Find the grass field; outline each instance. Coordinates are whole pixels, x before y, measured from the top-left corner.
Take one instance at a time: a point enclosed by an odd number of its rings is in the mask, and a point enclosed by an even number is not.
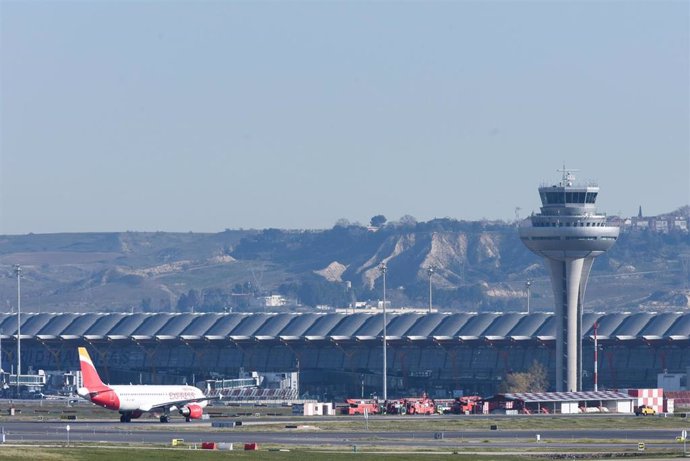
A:
[[[690,428],[690,421],[682,418],[608,416],[592,417],[518,417],[484,418],[465,417],[453,418],[442,417],[427,419],[417,419],[413,416],[403,419],[389,419],[384,416],[370,418],[366,426],[364,419],[358,420],[347,419],[331,421],[316,421],[312,418],[308,425],[316,430],[329,431],[404,431],[415,432],[481,430],[488,430],[491,426],[495,426],[500,430],[566,430],[589,429],[661,429]],[[234,430],[268,431],[284,430],[286,424],[251,424],[252,421],[245,418],[245,425]],[[293,423],[300,423],[297,418]]]

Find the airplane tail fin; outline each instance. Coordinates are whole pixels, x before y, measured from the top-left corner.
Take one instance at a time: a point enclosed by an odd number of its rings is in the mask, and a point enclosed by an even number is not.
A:
[[[102,381],[98,374],[97,370],[95,368],[88,352],[85,347],[79,347],[78,350],[79,354],[80,364],[84,387],[91,391],[99,391],[107,387]]]

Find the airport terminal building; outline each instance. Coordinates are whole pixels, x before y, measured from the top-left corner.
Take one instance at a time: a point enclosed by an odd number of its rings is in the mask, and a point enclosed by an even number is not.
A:
[[[383,318],[381,314],[288,313],[268,314],[213,313],[155,314],[60,314],[21,314],[22,369],[71,371],[79,368],[77,346],[86,346],[105,381],[112,383],[191,383],[213,378],[236,378],[241,371],[280,372],[299,372],[300,394],[330,398],[376,394],[381,396],[383,352],[382,342]],[[556,364],[556,320],[554,314],[486,313],[433,313],[429,314],[387,314],[388,396],[417,395],[424,390],[434,397],[450,396],[454,393],[489,395],[496,393],[507,373],[528,370],[535,360],[547,366],[552,388]],[[690,314],[673,313],[603,314],[585,313],[582,318],[583,344],[583,388],[587,390],[593,387],[593,325],[596,320],[599,347],[598,372],[599,389],[656,387],[657,373],[685,373],[690,365]],[[17,315],[0,313],[0,330],[2,365],[6,372],[16,365]]]

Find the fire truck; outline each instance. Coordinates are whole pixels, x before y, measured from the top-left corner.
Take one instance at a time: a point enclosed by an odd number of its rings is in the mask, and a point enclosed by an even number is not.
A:
[[[407,414],[411,415],[416,414],[430,415],[436,413],[436,406],[433,400],[424,395],[422,398],[416,399],[406,399],[406,404]]]
[[[436,408],[436,412],[439,414],[447,414],[451,413],[452,406],[455,400],[451,399],[435,399]]]
[[[381,408],[377,400],[373,399],[346,399],[347,406],[342,407],[341,412],[347,415],[361,415],[365,414],[365,409],[368,414],[380,414]]]
[[[420,398],[407,398],[396,400],[390,400],[387,402],[386,409],[387,414],[436,414],[436,406],[433,400],[424,395]]]
[[[465,396],[463,397],[457,397],[454,401],[451,407],[451,413],[456,414],[474,414],[477,410],[478,402],[482,399],[478,396]]]
[[[394,400],[388,400],[386,403],[386,414],[406,414],[407,412],[405,403],[405,399],[398,399]]]

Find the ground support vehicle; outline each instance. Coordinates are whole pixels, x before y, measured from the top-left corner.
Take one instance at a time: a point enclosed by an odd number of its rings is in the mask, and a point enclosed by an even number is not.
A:
[[[454,400],[451,406],[451,413],[456,414],[474,414],[477,410],[478,404],[481,398],[477,396],[465,396],[463,397],[459,397]]]
[[[362,415],[366,413],[370,415],[375,414],[379,414],[381,411],[381,407],[378,401],[374,399],[347,399],[346,402],[348,404],[341,409],[342,414],[351,415]]]
[[[407,413],[407,409],[405,403],[405,399],[398,399],[394,400],[388,400],[386,403],[386,414],[398,414],[402,415]]]
[[[405,406],[407,414],[413,415],[414,414],[419,414],[430,415],[436,413],[436,406],[434,401],[425,396],[421,398],[415,399],[405,399]]]
[[[640,416],[655,415],[656,411],[651,407],[647,405],[641,405],[634,408],[634,412],[636,416]]]

